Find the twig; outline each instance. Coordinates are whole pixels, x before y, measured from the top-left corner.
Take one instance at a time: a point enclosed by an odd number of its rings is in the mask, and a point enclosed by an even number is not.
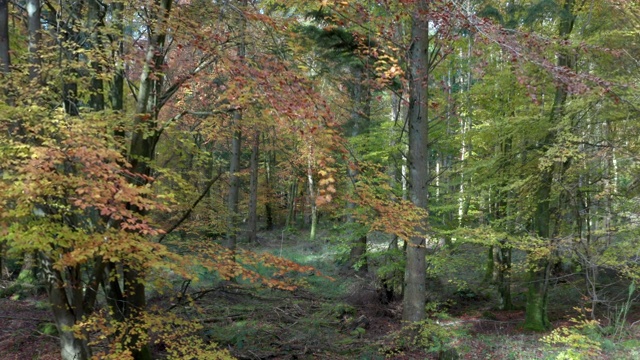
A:
[[[53,321],[50,319],[46,319],[28,318],[19,317],[7,316],[0,316],[1,319],[19,320],[30,321],[44,322]]]
[[[229,315],[217,317],[196,320],[203,323],[213,323],[222,321],[226,320],[230,320],[247,317],[247,314],[235,314],[233,315]]]
[[[159,238],[158,243],[161,243],[165,237],[177,228],[188,218],[193,210],[206,195],[209,191],[212,186],[222,175],[220,172],[216,177],[213,178],[206,184],[205,189],[192,205],[174,225],[168,230]]]

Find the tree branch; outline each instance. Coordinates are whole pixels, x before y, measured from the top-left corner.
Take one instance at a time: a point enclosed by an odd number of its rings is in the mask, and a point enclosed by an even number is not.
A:
[[[158,243],[161,243],[167,235],[174,231],[177,228],[189,217],[191,213],[199,203],[206,195],[209,191],[213,184],[221,177],[223,173],[219,173],[218,175],[213,178],[206,184],[205,189],[202,193],[180,219],[168,230],[158,239]]]

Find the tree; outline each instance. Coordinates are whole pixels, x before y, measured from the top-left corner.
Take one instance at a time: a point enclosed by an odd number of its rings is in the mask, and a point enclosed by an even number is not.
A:
[[[411,44],[408,55],[409,91],[410,102],[407,117],[408,121],[409,153],[408,157],[410,184],[410,199],[415,206],[424,210],[428,209],[430,171],[429,166],[429,93],[428,89],[430,69],[435,59],[432,53],[428,13],[430,7],[428,2],[424,0],[418,0],[412,16]],[[427,240],[424,236],[413,236],[408,242],[406,253],[407,261],[405,273],[405,286],[403,302],[403,320],[415,322],[425,319],[426,283],[426,254]],[[420,232],[426,230],[427,226],[426,219],[421,222]]]
[[[9,73],[11,65],[10,56],[9,21],[9,10],[8,6],[9,2],[8,0],[2,0],[0,3],[0,64],[2,73]]]

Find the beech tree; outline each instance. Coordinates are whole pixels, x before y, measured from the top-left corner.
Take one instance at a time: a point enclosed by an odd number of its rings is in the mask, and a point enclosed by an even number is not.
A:
[[[147,280],[166,270],[190,280],[192,275],[183,270],[184,258],[173,253],[161,242],[165,237],[160,215],[179,205],[171,195],[156,192],[166,171],[156,164],[159,143],[168,126],[189,116],[199,117],[219,114],[227,120],[255,99],[243,96],[240,104],[232,100],[242,93],[242,84],[252,76],[260,102],[284,124],[292,118],[305,118],[296,124],[303,133],[320,127],[316,119],[323,119],[322,130],[331,127],[331,115],[311,100],[310,87],[293,72],[287,73],[281,60],[260,53],[261,68],[252,68],[249,74],[239,72],[219,95],[226,98],[217,103],[218,107],[202,113],[179,110],[180,104],[197,78],[206,79],[218,62],[228,65],[238,57],[217,53],[229,34],[218,34],[205,46],[199,41],[214,28],[194,30],[190,12],[199,4],[175,4],[170,0],[145,4],[143,13],[134,12],[136,5],[127,3],[108,4],[64,2],[62,8],[47,2],[43,20],[36,9],[29,5],[27,56],[15,62],[17,68],[27,70],[6,74],[12,81],[3,83],[1,170],[2,174],[2,234],[11,253],[36,253],[60,336],[63,359],[85,359],[92,356],[121,358],[150,359],[150,332],[154,332],[176,354],[222,358],[228,356],[211,345],[186,349],[187,339],[199,327],[163,313],[164,325],[158,325],[159,314],[146,307]],[[209,243],[210,251],[201,250],[203,263],[223,278],[246,277],[258,282],[267,279],[242,268],[242,262],[257,262],[303,270],[293,263],[243,252],[229,253]],[[324,138],[307,157],[315,173],[328,141]],[[273,86],[297,87],[298,99],[276,94]],[[172,59],[188,50],[193,56],[178,68],[172,68]],[[61,79],[53,87],[30,91],[29,83],[50,83],[52,79]],[[49,33],[39,32],[39,23],[56,20],[56,27],[48,26]],[[107,351],[96,353],[92,347],[105,338]],[[174,230],[191,212],[193,206],[168,231]],[[248,7],[239,14],[245,22],[250,13]],[[182,339],[168,327],[181,327]],[[276,281],[268,286],[287,287],[284,281]],[[110,109],[104,99],[107,88],[110,93]],[[205,193],[218,178],[212,176]],[[54,51],[64,56],[50,56]],[[99,297],[101,287],[106,295]],[[125,81],[130,91],[125,94]]]
[[[161,342],[173,356],[225,358],[229,354],[195,340],[199,325],[147,304],[147,294],[194,280],[193,266],[203,267],[223,281],[241,277],[273,288],[292,289],[288,282],[269,278],[247,269],[259,263],[279,274],[310,269],[272,256],[245,251],[239,237],[247,213],[246,237],[256,241],[262,213],[266,228],[296,226],[296,216],[303,215],[312,241],[316,241],[320,211],[361,230],[348,240],[351,266],[368,260],[366,235],[377,230],[393,235],[391,260],[369,261],[370,270],[392,260],[395,272],[404,272],[402,319],[412,324],[426,319],[427,275],[435,276],[464,244],[478,246],[488,258],[480,271],[498,293],[504,310],[514,305],[510,287],[518,281],[527,288],[525,329],[548,329],[547,299],[554,274],[579,266],[592,317],[613,297],[601,287],[604,267],[628,283],[638,279],[636,222],[638,126],[632,120],[637,114],[636,68],[637,6],[629,2],[589,2],[574,0],[509,2],[440,0],[357,2],[202,1],[26,1],[26,9],[0,1],[0,257],[32,259],[47,293],[59,331],[63,359],[110,358],[151,359],[151,341]],[[10,20],[17,13],[27,22]],[[397,238],[404,240],[404,251],[397,246]]]

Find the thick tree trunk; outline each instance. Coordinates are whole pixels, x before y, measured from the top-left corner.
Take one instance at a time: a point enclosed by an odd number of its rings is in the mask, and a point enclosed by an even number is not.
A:
[[[72,328],[84,315],[82,299],[82,285],[79,277],[80,273],[75,268],[67,269],[69,273],[66,282],[61,273],[53,268],[53,263],[51,259],[43,256],[41,259],[41,266],[47,289],[49,300],[59,334],[61,349],[61,356],[63,360],[88,360],[91,354],[86,340],[76,337]]]
[[[429,43],[429,28],[428,21],[425,17],[429,6],[427,0],[419,0],[414,11],[411,37],[412,43],[409,52],[409,57],[410,100],[408,112],[409,157],[410,195],[411,200],[417,207],[427,210],[428,206],[429,164],[429,123],[428,119]],[[405,285],[403,303],[403,320],[411,322],[422,321],[425,317],[426,285],[426,236],[416,236],[409,239],[406,254]],[[427,219],[425,218],[417,231],[421,232],[426,231]]]
[[[536,261],[534,269],[530,270],[527,301],[524,328],[539,331],[548,329],[550,325],[547,315],[547,303],[550,269],[550,258],[545,258]],[[565,172],[565,163],[557,163],[542,170],[536,197],[538,202],[533,220],[533,226],[537,236],[543,239],[551,240],[552,231],[551,227],[552,211],[557,210],[551,208],[551,198],[554,172]],[[563,115],[568,93],[566,86],[562,85],[557,87],[549,123],[551,129],[543,141],[543,146],[550,146],[555,142],[558,130],[556,125]],[[559,27],[559,35],[561,39],[568,39],[574,25],[575,17],[573,13],[574,5],[574,0],[565,0],[563,8],[565,14],[560,18]],[[558,54],[557,66],[574,69],[575,63],[572,55],[562,51]]]
[[[513,306],[511,294],[511,255],[512,253],[511,248],[500,246],[495,251],[497,268],[496,275],[496,281],[501,302],[501,310],[513,310]]]

